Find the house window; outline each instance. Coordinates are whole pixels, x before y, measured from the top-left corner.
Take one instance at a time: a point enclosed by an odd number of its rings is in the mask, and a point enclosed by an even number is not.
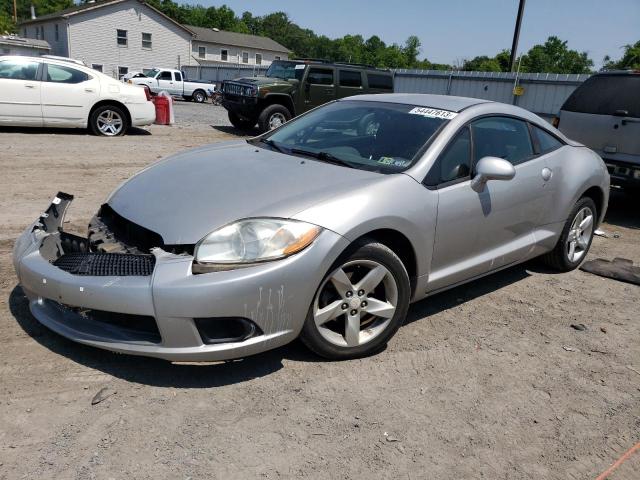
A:
[[[128,46],[127,30],[125,30],[117,29],[117,45],[120,46]]]
[[[40,29],[40,37],[43,41],[45,39],[44,34],[44,26],[41,26]]]
[[[59,25],[57,24],[55,24],[55,40],[56,42],[59,41]]]
[[[221,61],[228,61],[228,50],[226,49],[221,49]]]
[[[248,64],[249,62],[249,53],[247,52],[242,52],[242,63]]]
[[[128,73],[128,67],[124,67],[120,66],[118,68],[118,79],[122,79],[122,77]]]
[[[99,72],[103,72],[103,65],[101,64],[92,64],[92,69],[93,69]]]
[[[274,59],[277,60],[281,60],[281,57],[279,56],[275,56]]]
[[[206,47],[202,46],[199,46],[198,49],[198,57],[201,58],[205,58],[206,56]]]
[[[150,33],[142,33],[142,48],[149,49],[153,48],[152,47],[152,34]]]
[[[261,65],[262,63],[262,54],[258,53],[256,53],[255,56],[255,64],[257,65]]]
[[[28,36],[27,30],[26,26],[23,30],[23,35],[26,39]]]

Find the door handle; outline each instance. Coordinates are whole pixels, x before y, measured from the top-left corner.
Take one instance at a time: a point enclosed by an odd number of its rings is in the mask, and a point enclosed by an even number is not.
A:
[[[88,93],[93,93],[95,90],[92,88],[85,88],[84,91]]]
[[[24,84],[25,88],[29,88],[31,89],[35,88],[35,85],[31,84],[25,84],[25,86]]]
[[[542,177],[544,181],[547,181],[551,179],[552,175],[552,170],[546,167],[542,169],[541,174]]]

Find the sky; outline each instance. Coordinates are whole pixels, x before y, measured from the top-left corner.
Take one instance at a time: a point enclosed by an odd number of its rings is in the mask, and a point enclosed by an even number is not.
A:
[[[286,12],[296,24],[332,38],[350,34],[361,34],[365,39],[377,34],[386,43],[403,43],[409,35],[416,34],[423,44],[420,58],[427,57],[431,62],[452,64],[481,55],[492,55],[511,45],[519,0],[371,0],[367,1],[347,0],[181,0],[181,3],[199,3],[206,6],[228,5],[238,15],[247,10],[258,16],[280,10]],[[526,0],[518,53],[525,52],[533,45],[544,42],[548,36],[555,35],[568,42],[569,48],[588,52],[597,67],[601,65],[603,57],[607,54],[618,59],[622,54],[622,46],[640,41],[640,0]]]

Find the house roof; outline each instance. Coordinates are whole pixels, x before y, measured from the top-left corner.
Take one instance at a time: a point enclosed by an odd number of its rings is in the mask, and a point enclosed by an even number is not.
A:
[[[55,19],[65,18],[85,12],[107,6],[125,2],[130,0],[97,0],[93,2],[82,4],[52,13],[40,16],[34,19],[25,20],[19,24],[19,26],[28,25]],[[190,29],[174,20],[143,0],[134,0],[149,8],[184,30],[185,30],[193,35],[193,33]]]
[[[286,53],[290,53],[290,50],[277,42],[267,37],[226,31],[212,29],[187,25],[185,26],[196,35],[195,39],[202,42],[208,43],[212,43],[263,50]]]
[[[50,45],[47,41],[20,37],[11,35],[4,36],[0,36],[0,44],[5,45],[17,46],[34,48],[46,50],[50,50]]]

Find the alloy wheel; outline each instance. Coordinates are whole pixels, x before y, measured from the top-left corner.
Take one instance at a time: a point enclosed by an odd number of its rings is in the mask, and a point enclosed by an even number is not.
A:
[[[569,230],[566,243],[566,249],[567,257],[570,262],[575,263],[581,260],[588,249],[593,230],[594,222],[593,213],[590,208],[584,206],[576,215]]]
[[[101,112],[97,118],[97,126],[101,133],[106,136],[113,136],[117,135],[122,131],[124,124],[123,118],[121,116],[118,112],[111,110],[106,110]]]
[[[387,328],[396,311],[398,299],[398,285],[390,271],[384,265],[372,260],[354,260],[344,264],[332,272],[322,284],[314,300],[313,316],[316,327],[323,338],[332,344],[343,347],[355,347],[366,343],[377,337]]]

